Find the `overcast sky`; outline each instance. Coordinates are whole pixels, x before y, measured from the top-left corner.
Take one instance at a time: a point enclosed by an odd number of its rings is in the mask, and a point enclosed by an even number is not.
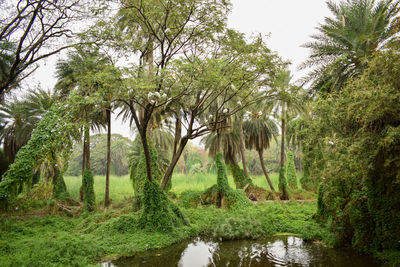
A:
[[[256,34],[269,35],[267,42],[269,47],[285,60],[293,62],[290,68],[294,76],[293,81],[299,79],[305,72],[299,72],[296,67],[308,57],[308,50],[299,46],[311,40],[309,36],[316,32],[315,27],[322,23],[325,17],[331,15],[324,0],[232,0],[233,6],[232,13],[229,15],[228,26],[236,29],[244,33],[249,37]],[[56,57],[48,60],[47,65],[39,69],[32,82],[36,83],[40,82],[42,88],[52,88],[55,82],[54,75],[54,64]],[[119,133],[128,137],[132,137],[128,124],[123,125],[120,121],[113,120],[113,133]]]

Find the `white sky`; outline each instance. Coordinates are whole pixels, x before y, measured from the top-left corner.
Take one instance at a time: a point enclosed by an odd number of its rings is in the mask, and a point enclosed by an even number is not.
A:
[[[315,27],[322,23],[325,17],[331,15],[324,0],[231,0],[233,4],[233,9],[228,20],[228,27],[236,29],[244,33],[249,37],[256,34],[260,33],[265,36],[268,35],[267,43],[271,50],[275,51],[285,60],[293,62],[290,68],[294,77],[292,81],[296,80],[303,76],[305,72],[299,72],[296,67],[308,57],[308,50],[299,46],[311,40],[310,35],[316,33]],[[50,89],[55,85],[54,70],[55,62],[57,58],[53,57],[35,73],[28,83],[40,83],[41,87]],[[120,120],[113,119],[112,132],[121,134],[127,137],[133,137],[128,124],[122,124]]]

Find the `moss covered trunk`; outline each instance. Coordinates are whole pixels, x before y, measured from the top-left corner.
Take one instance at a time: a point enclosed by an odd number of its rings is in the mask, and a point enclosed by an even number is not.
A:
[[[279,189],[281,197],[281,199],[286,200],[289,198],[287,190],[287,184],[285,174],[285,123],[285,114],[284,110],[283,110],[281,122],[281,149],[280,154],[281,158],[280,158],[279,179]]]
[[[133,182],[137,201],[140,201],[140,205],[142,210],[141,216],[139,220],[139,224],[141,228],[151,231],[157,231],[164,232],[169,231],[174,227],[187,223],[183,215],[180,211],[167,197],[165,193],[160,187],[161,173],[159,168],[157,151],[150,141],[150,148],[150,160],[153,177],[153,181],[147,180],[145,165],[146,164],[144,152],[142,152],[139,163],[136,169]]]
[[[58,200],[64,200],[64,199],[69,197],[69,195],[67,191],[66,185],[63,177],[62,172],[59,171],[58,167],[55,166],[54,168],[53,185],[53,197]]]
[[[244,175],[247,179],[249,177],[247,169],[247,165],[245,151],[245,146],[244,141],[245,139],[243,129],[243,125],[241,120],[239,123],[239,129],[240,147],[240,151],[242,162]]]
[[[110,203],[109,194],[110,173],[111,153],[111,110],[109,109],[106,110],[107,128],[107,154],[106,173],[106,180],[105,193],[105,197],[104,206],[107,207],[108,207]]]
[[[87,168],[84,172],[83,179],[84,199],[84,209],[90,212],[95,210],[95,202],[94,183],[93,174],[91,170]]]
[[[90,129],[89,124],[86,124],[84,127],[84,137],[83,156],[83,162],[82,171],[83,169],[82,176],[82,185],[80,189],[80,201],[84,201],[84,185],[83,187],[84,181],[84,174],[85,170],[90,170]]]

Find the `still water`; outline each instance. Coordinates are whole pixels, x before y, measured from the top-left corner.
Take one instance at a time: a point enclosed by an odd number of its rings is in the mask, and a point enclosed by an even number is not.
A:
[[[190,241],[177,244],[164,249],[150,251],[138,254],[132,257],[126,257],[110,262],[101,263],[103,267],[147,266],[152,267],[158,266],[162,267],[177,266],[181,267],[224,266],[246,266],[250,267],[273,266],[279,267],[284,266],[319,266],[323,267],[327,266],[342,267],[373,267],[381,265],[368,256],[358,254],[353,251],[327,248],[321,244],[305,242],[300,238],[289,236],[278,236],[259,240],[221,241],[210,241],[197,238]]]

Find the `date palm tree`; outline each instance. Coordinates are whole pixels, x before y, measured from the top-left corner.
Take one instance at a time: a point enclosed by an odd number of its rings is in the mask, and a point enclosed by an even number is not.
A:
[[[337,4],[333,1],[328,1],[327,5],[333,16],[325,18],[325,22],[316,29],[320,32],[312,36],[313,41],[304,44],[303,47],[309,48],[311,54],[308,59],[299,68],[315,67],[304,80],[306,82],[312,82],[311,87],[314,91],[329,92],[341,89],[349,78],[357,76],[363,71],[372,55],[376,52],[383,49],[389,45],[399,41],[398,34],[400,30],[399,18],[398,15],[400,11],[400,1],[388,0],[374,1],[376,0],[346,0]]]
[[[61,98],[66,98],[70,95],[72,91],[77,91],[80,96],[90,97],[98,88],[94,86],[91,80],[96,74],[100,72],[108,65],[110,65],[108,58],[101,54],[98,49],[90,47],[81,47],[69,53],[67,59],[58,61],[56,68],[56,77],[58,80],[55,86],[55,90],[59,93]],[[85,169],[90,169],[90,130],[95,131],[99,131],[107,125],[110,129],[111,115],[111,110],[107,109],[106,110],[96,107],[92,104],[83,104],[82,108],[81,118],[86,121],[86,126],[83,127],[83,145],[82,176]],[[107,207],[109,202],[108,194],[109,178],[109,169],[106,179],[106,194],[105,201]],[[111,131],[108,130],[108,142],[111,142]],[[110,156],[107,157],[107,165],[110,169]],[[110,155],[110,146],[108,145],[107,155]],[[83,200],[83,188],[81,188],[81,200]]]
[[[280,190],[282,198],[287,200],[288,196],[286,186],[286,179],[284,175],[285,157],[286,129],[290,118],[294,118],[298,115],[303,113],[305,109],[305,92],[299,87],[292,85],[291,82],[292,77],[289,70],[281,69],[277,74],[274,83],[275,97],[268,100],[268,104],[272,109],[272,115],[280,121],[281,131],[281,139],[280,146],[281,144],[279,178]]]
[[[260,113],[253,113],[249,116],[249,120],[245,121],[243,125],[245,136],[245,144],[247,149],[254,149],[258,152],[259,158],[263,172],[270,188],[273,192],[277,192],[276,191],[271,181],[265,166],[265,162],[263,156],[263,151],[270,147],[270,143],[272,138],[278,136],[278,129],[276,124],[274,120],[264,114]]]
[[[235,122],[233,127],[230,128],[229,131],[225,131],[221,133],[222,145],[222,150],[224,159],[226,164],[230,169],[234,179],[235,184],[237,189],[242,188],[249,184],[253,185],[251,180],[245,176],[244,171],[240,167],[238,163],[238,159],[241,154],[240,141],[240,134],[237,128]],[[215,157],[218,152],[218,137],[216,132],[213,132],[203,138],[202,141],[205,145],[205,147],[209,152],[209,156]]]
[[[31,90],[22,100],[14,97],[10,100],[3,103],[0,107],[0,141],[3,145],[5,155],[6,155],[11,163],[13,163],[18,150],[28,142],[31,136],[31,134],[42,117],[50,108],[57,99],[57,95],[49,91],[41,89],[37,89],[35,90]]]

